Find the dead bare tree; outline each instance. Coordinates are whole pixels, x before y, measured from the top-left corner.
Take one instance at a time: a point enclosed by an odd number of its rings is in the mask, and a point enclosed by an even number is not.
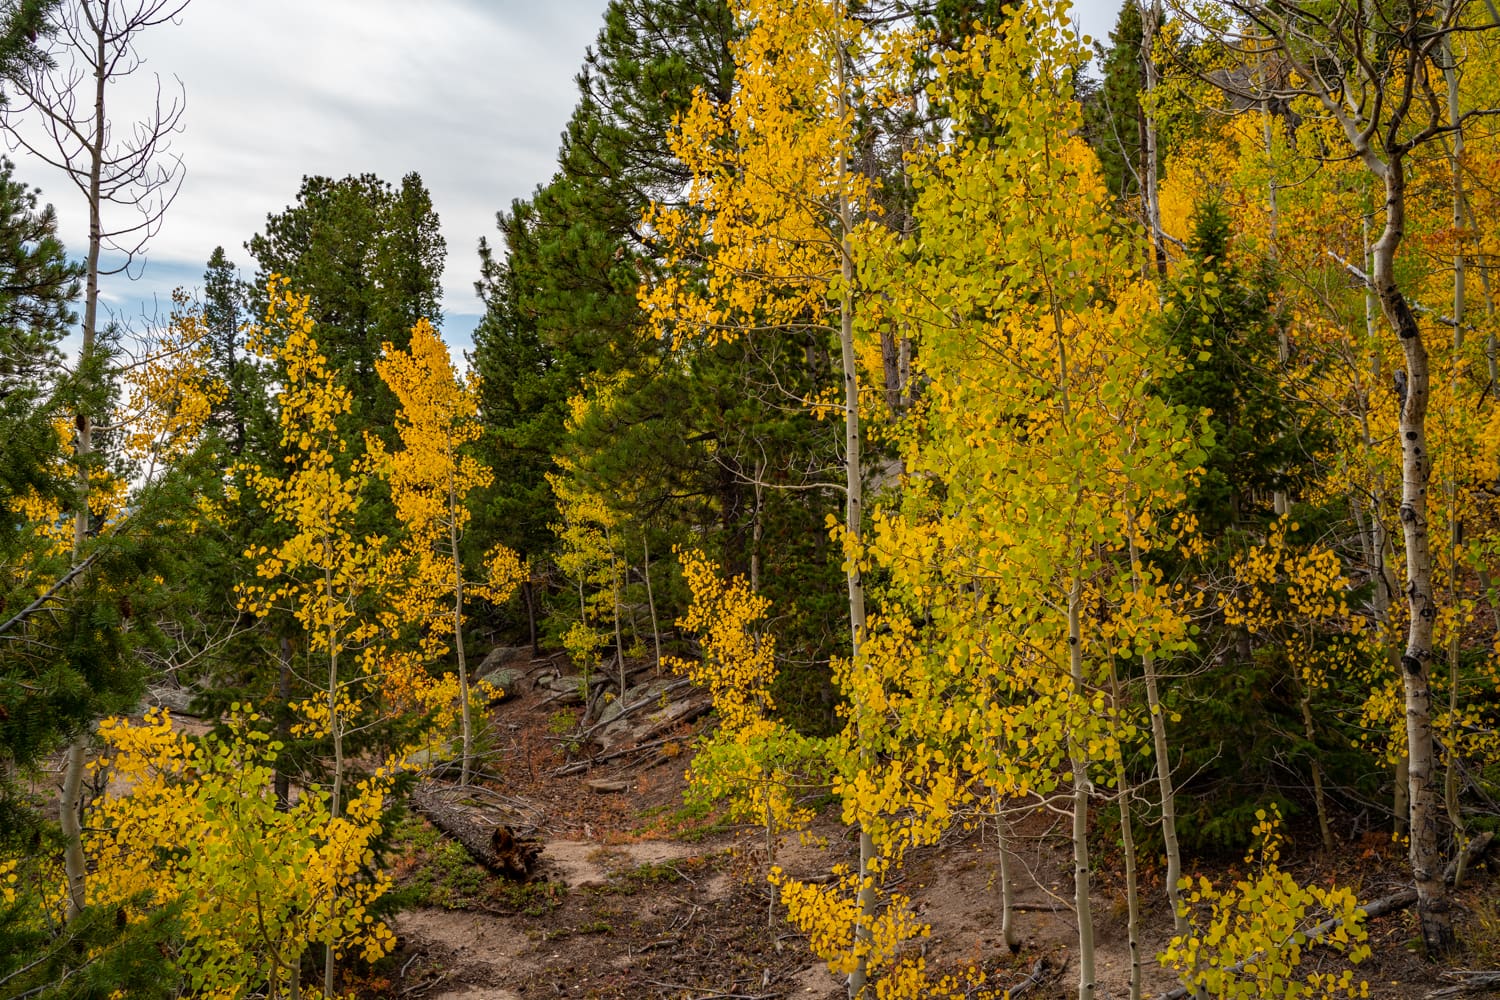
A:
[[[1226,0],[1238,23],[1224,41],[1246,67],[1272,57],[1291,72],[1226,74],[1214,81],[1231,95],[1254,104],[1312,98],[1333,123],[1347,145],[1346,154],[1360,161],[1384,193],[1383,227],[1371,250],[1370,286],[1386,322],[1403,349],[1406,392],[1397,428],[1403,451],[1400,516],[1406,551],[1409,628],[1400,662],[1405,694],[1410,854],[1423,939],[1431,954],[1446,952],[1455,944],[1439,831],[1443,808],[1437,790],[1429,671],[1438,598],[1433,589],[1427,494],[1432,467],[1426,425],[1430,388],[1428,350],[1414,309],[1397,276],[1397,262],[1406,231],[1408,162],[1416,149],[1461,130],[1467,121],[1496,111],[1482,108],[1450,116],[1444,80],[1451,35],[1478,30],[1464,14],[1471,0],[1454,0],[1440,7],[1414,0],[1337,0],[1333,4],[1280,0]],[[1194,13],[1185,9],[1180,16],[1191,22]]]
[[[98,309],[101,277],[128,271],[154,235],[181,185],[182,161],[171,152],[171,137],[180,130],[186,101],[180,93],[164,102],[161,81],[156,78],[155,99],[147,113],[124,124],[111,118],[106,100],[110,85],[139,72],[144,64],[135,46],[141,31],[175,20],[188,0],[66,0],[49,13],[42,58],[13,79],[10,104],[0,109],[0,128],[12,149],[22,149],[61,172],[83,198],[89,217],[82,338],[77,367],[86,375],[99,372]],[[79,734],[69,746],[59,814],[65,838],[70,917],[81,911],[85,898],[85,876],[81,837],[82,779],[85,766],[86,734]],[[90,530],[88,495],[95,415],[82,406],[76,415],[74,453],[78,488],[74,515],[73,562],[80,565]],[[105,251],[121,255],[106,266],[103,261]]]

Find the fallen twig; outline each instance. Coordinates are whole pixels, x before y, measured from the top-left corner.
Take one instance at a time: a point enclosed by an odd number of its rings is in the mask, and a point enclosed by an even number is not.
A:
[[[1029,990],[1042,984],[1044,980],[1053,978],[1063,970],[1059,969],[1055,972],[1049,968],[1048,960],[1044,957],[1037,960],[1028,976],[1020,982],[1006,990],[1005,996],[1009,998],[1018,997]]]
[[[403,996],[421,996],[443,982],[451,976],[451,970],[446,970],[434,978],[424,983],[418,983],[401,991]]]
[[[582,772],[590,769],[596,764],[606,762],[638,752],[654,748],[673,741],[669,738],[662,738],[647,743],[643,743],[630,747],[597,755],[588,759],[561,766],[553,771],[553,776],[560,777]]]

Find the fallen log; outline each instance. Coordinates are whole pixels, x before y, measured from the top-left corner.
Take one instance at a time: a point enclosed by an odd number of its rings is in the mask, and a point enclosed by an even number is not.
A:
[[[713,707],[711,700],[705,699],[698,703],[689,705],[682,713],[664,720],[639,733],[637,737],[639,747],[652,740],[683,726],[689,725],[710,712]]]
[[[1356,911],[1366,919],[1377,917],[1412,906],[1418,899],[1414,886],[1358,907]],[[1444,873],[1445,882],[1453,884],[1460,866],[1466,871],[1488,851],[1493,842],[1494,834],[1487,831],[1470,842],[1460,856],[1449,862]],[[1343,924],[1341,918],[1330,918],[1300,933],[1307,945],[1316,944],[1322,937]],[[1189,986],[1179,986],[1158,996],[1155,1000],[1184,1000],[1193,992]],[[1242,971],[1246,964],[1261,957],[1257,953],[1231,967],[1231,971]]]
[[[1491,992],[1500,991],[1500,971],[1466,971],[1456,970],[1444,973],[1444,978],[1459,980],[1459,985],[1439,989],[1426,994],[1427,999],[1453,997],[1475,992]]]
[[[413,808],[439,830],[459,843],[473,859],[497,875],[516,880],[524,880],[529,877],[542,850],[542,842],[530,831],[515,829],[508,825],[491,821],[485,816],[451,802],[431,783],[423,783],[411,792],[409,800]]]

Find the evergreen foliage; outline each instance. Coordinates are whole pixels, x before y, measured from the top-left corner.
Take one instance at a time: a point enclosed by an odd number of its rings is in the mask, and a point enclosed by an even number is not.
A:
[[[272,275],[280,275],[312,299],[313,316],[334,370],[346,379],[357,402],[353,414],[356,424],[388,431],[394,420],[396,402],[373,368],[384,342],[403,349],[409,342],[411,328],[420,317],[441,325],[441,279],[446,249],[429,195],[418,173],[406,174],[397,188],[369,173],[335,180],[321,176],[305,176],[294,204],[281,212],[268,215],[264,231],[253,236],[245,245],[257,265],[252,313],[264,310],[263,290]]]

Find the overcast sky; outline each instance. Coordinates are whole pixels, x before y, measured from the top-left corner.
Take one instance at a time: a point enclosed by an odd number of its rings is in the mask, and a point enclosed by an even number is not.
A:
[[[573,78],[600,27],[605,0],[194,0],[176,25],[163,25],[140,37],[146,63],[137,78],[110,92],[112,118],[139,117],[159,73],[164,89],[180,85],[187,98],[183,132],[172,142],[187,171],[179,195],[153,240],[139,281],[113,277],[103,291],[109,306],[135,322],[154,299],[166,307],[173,287],[199,288],[208,254],[220,244],[249,278],[254,266],[242,244],[295,199],[302,176],[373,173],[394,184],[410,170],[421,174],[440,216],[449,254],[444,275],[445,334],[451,346],[463,349],[481,308],[472,287],[477,274],[477,241],[494,232],[495,213],[552,176],[560,134],[577,98]],[[56,204],[65,243],[80,255],[86,243],[86,217],[79,195],[23,152],[13,153],[19,178],[43,186],[43,198]],[[1085,32],[1101,35],[1111,28],[1118,0],[1084,0],[1078,17]]]

